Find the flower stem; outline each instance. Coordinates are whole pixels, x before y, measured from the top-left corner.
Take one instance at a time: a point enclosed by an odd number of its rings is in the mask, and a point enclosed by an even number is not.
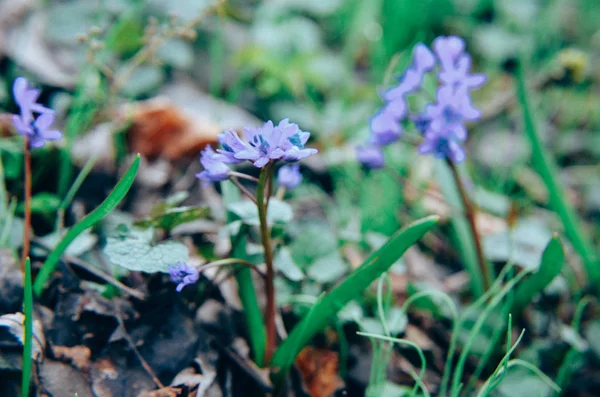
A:
[[[239,188],[242,193],[246,196],[258,206],[258,202],[254,196],[250,193],[250,191],[243,186],[236,177],[231,177],[230,180]]]
[[[31,197],[32,181],[31,158],[31,154],[29,144],[29,139],[25,136],[24,149],[24,167],[25,175],[24,198],[24,221],[23,244],[23,248],[21,260],[21,265],[24,270],[25,264],[26,259],[29,255],[30,247],[31,221]]]
[[[480,269],[481,275],[483,282],[484,290],[488,290],[491,284],[491,278],[487,262],[484,255],[480,236],[477,229],[475,208],[468,195],[455,163],[451,160],[447,158],[447,162],[451,170],[457,186],[464,208],[466,217],[469,223],[475,247]]]
[[[273,255],[270,237],[270,231],[267,220],[268,201],[265,194],[270,184],[269,179],[272,174],[271,172],[272,164],[268,163],[261,171],[257,189],[257,194],[256,196],[259,216],[261,240],[264,250],[266,269],[266,299],[267,297],[265,321],[266,325],[267,341],[265,355],[265,363],[269,362],[275,350],[276,338],[275,315],[276,314],[275,301]]]
[[[226,266],[231,265],[241,265],[250,269],[254,271],[261,277],[266,281],[266,274],[260,271],[257,266],[252,263],[242,259],[234,258],[225,258],[227,259],[222,259],[207,263],[200,266],[197,270],[201,272],[209,268],[216,267]]]

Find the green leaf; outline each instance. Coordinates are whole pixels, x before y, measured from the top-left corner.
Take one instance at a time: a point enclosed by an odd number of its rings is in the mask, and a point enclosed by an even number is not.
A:
[[[257,205],[248,200],[244,200],[229,204],[227,209],[236,215],[246,224],[253,226],[260,226]],[[290,205],[282,201],[275,199],[270,199],[267,216],[267,221],[270,226],[278,224],[284,224],[290,222],[293,218],[293,212]]]
[[[168,266],[176,264],[178,262],[187,262],[189,258],[189,252],[187,247],[182,243],[175,241],[166,241],[156,244],[153,243],[153,229],[139,230],[131,229],[126,236],[109,237],[104,252],[112,263],[120,266],[132,271],[140,271],[148,273],[163,272],[168,272]]]
[[[588,276],[588,280],[590,284],[597,287],[600,282],[600,267],[597,262],[597,257],[589,238],[586,234],[574,210],[567,200],[556,169],[556,165],[544,147],[538,135],[532,111],[529,102],[522,62],[519,62],[517,70],[517,96],[522,109],[525,128],[525,132],[532,146],[532,161],[534,167],[544,181],[550,196],[550,205],[560,216],[566,234],[581,257]]]
[[[31,212],[34,214],[44,214],[56,212],[59,207],[61,202],[60,198],[56,195],[51,193],[43,192],[33,196],[31,202]],[[23,202],[18,207],[18,211],[23,214]]]
[[[205,218],[210,212],[208,207],[179,207],[175,208],[170,208],[159,214],[151,216],[143,220],[135,222],[134,225],[144,228],[154,227],[169,231],[179,225],[196,220],[201,218]]]
[[[303,280],[305,277],[304,273],[300,269],[295,263],[289,249],[285,247],[279,250],[276,255],[274,259],[274,264],[275,268],[281,272],[285,277],[292,281],[296,281],[297,282]]]
[[[363,232],[370,231],[374,231],[389,236],[393,234],[399,227],[398,219],[395,215],[402,201],[402,195],[401,186],[389,173],[384,173],[376,172],[369,175],[366,179],[361,182],[360,211],[362,221],[361,228]],[[386,200],[381,200],[384,196]]]
[[[538,270],[520,283],[516,288],[513,304],[513,313],[520,313],[533,299],[536,295],[542,291],[551,283],[554,278],[560,274],[564,261],[564,251],[561,243],[559,237],[555,235],[550,241],[543,253],[540,265]]]
[[[438,217],[428,217],[414,223],[396,232],[382,248],[375,252],[358,268],[353,271],[346,279],[317,301],[310,311],[292,331],[286,340],[278,347],[269,366],[280,371],[273,376],[276,384],[283,379],[300,351],[310,340],[314,335],[325,327],[330,319],[350,301],[354,299],[384,272],[388,270],[402,255],[406,250],[438,223]]]
[[[308,268],[307,275],[314,280],[321,283],[325,283],[337,281],[349,268],[337,250],[336,251],[332,251],[327,255],[319,258]]]
[[[63,253],[74,239],[87,229],[94,225],[115,209],[129,191],[135,179],[140,163],[140,155],[138,154],[127,171],[108,196],[98,207],[70,229],[57,246],[48,256],[39,272],[34,284],[34,292],[36,296],[40,296],[44,289],[46,283],[55,269]]]

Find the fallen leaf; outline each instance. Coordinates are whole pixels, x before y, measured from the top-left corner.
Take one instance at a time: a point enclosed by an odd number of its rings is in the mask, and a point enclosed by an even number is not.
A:
[[[165,98],[158,97],[147,101],[141,102],[125,107],[125,113],[131,115],[133,120],[127,134],[128,143],[131,151],[140,153],[149,158],[163,157],[169,160],[176,160],[182,157],[189,157],[196,156],[207,145],[217,143],[217,136],[221,131],[219,125],[207,117],[193,117],[187,114]]]
[[[87,346],[83,346],[78,346],[69,347],[65,346],[53,346],[52,349],[54,355],[56,359],[67,362],[71,364],[82,371],[86,372],[89,370],[90,364],[91,350]]]
[[[0,316],[0,327],[7,327],[10,333],[18,339],[22,344],[24,339],[24,324],[25,316],[23,313],[17,312],[19,313],[7,314]],[[31,355],[32,359],[37,360],[42,354],[45,348],[45,339],[40,321],[34,319],[33,324],[33,336],[34,342],[32,345],[32,353]]]
[[[339,361],[338,354],[326,349],[315,348],[308,346],[301,351],[295,361],[296,366],[300,372],[302,379],[303,385],[308,393],[313,397],[326,397],[330,396],[344,384],[338,374],[338,367]]]
[[[172,387],[166,387],[158,390],[149,391],[141,394],[139,397],[176,397],[182,395],[182,391],[180,388]]]

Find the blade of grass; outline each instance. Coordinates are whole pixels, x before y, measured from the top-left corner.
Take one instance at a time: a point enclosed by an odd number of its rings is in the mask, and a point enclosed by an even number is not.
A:
[[[24,293],[23,301],[25,318],[24,323],[23,359],[21,393],[21,397],[28,397],[31,377],[32,361],[31,357],[32,353],[33,325],[33,296],[32,291],[31,268],[30,258],[27,256],[25,263],[25,270]]]
[[[358,268],[353,271],[348,277],[326,294],[321,297],[309,312],[293,330],[285,341],[277,349],[270,364],[277,372],[273,374],[274,383],[278,385],[293,363],[297,355],[316,333],[323,329],[333,315],[343,308],[346,304],[371,285],[371,283],[396,262],[406,250],[438,223],[438,217],[432,216],[415,222],[395,233],[384,246],[374,253]]]
[[[59,209],[66,210],[72,201],[74,197],[85,180],[91,171],[97,160],[97,156],[95,155],[88,160],[82,169],[79,173],[62,201],[59,206]]]
[[[79,222],[72,227],[65,235],[54,250],[49,254],[40,271],[34,283],[34,292],[36,296],[40,296],[44,289],[47,282],[59,261],[61,256],[72,241],[84,231],[98,222],[115,209],[129,191],[135,179],[140,163],[140,155],[138,154],[126,172],[105,200],[94,210]]]
[[[600,274],[595,253],[589,238],[586,234],[573,208],[567,201],[563,187],[561,186],[556,166],[551,157],[543,145],[538,135],[526,88],[524,68],[522,59],[518,64],[516,76],[517,82],[517,95],[522,111],[526,136],[529,140],[532,148],[532,164],[541,177],[549,192],[551,208],[559,214],[564,227],[565,233],[582,259],[590,284],[597,287],[600,281]]]

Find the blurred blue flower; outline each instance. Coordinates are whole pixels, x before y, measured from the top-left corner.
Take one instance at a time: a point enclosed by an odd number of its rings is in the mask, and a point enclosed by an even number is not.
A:
[[[27,80],[21,76],[14,80],[13,89],[13,94],[16,102],[20,109],[20,115],[12,115],[13,124],[18,133],[29,138],[29,145],[33,148],[39,148],[44,146],[45,142],[61,139],[62,135],[60,131],[50,128],[54,121],[54,111],[41,105],[36,102],[40,94],[40,90],[32,88]],[[36,120],[34,117],[34,113],[41,113]]]
[[[466,156],[464,149],[457,141],[455,136],[448,132],[441,132],[430,130],[424,135],[424,141],[419,145],[418,150],[420,154],[431,154],[438,158],[446,158],[458,163],[463,162]]]
[[[421,75],[431,70],[435,66],[436,62],[435,56],[427,46],[422,43],[418,43],[413,50],[413,68]]]
[[[197,282],[199,278],[198,270],[194,267],[182,262],[177,262],[176,266],[168,266],[168,270],[172,281],[177,284],[176,291],[179,292],[187,285],[193,284]]]
[[[201,154],[200,162],[204,168],[204,170],[196,175],[196,177],[205,181],[203,185],[207,185],[213,182],[222,181],[228,179],[231,171],[229,167],[225,163],[226,158],[224,155],[217,153],[208,145]]]
[[[44,146],[46,141],[52,141],[61,139],[62,135],[60,131],[52,129],[50,128],[54,121],[54,113],[43,113],[36,120],[31,119],[27,124],[27,115],[12,115],[13,124],[18,133],[28,137],[30,147],[35,148],[39,148]]]
[[[356,153],[358,160],[361,164],[367,168],[372,169],[379,169],[384,167],[385,163],[384,154],[380,146],[372,144],[368,145],[360,146],[356,148]]]
[[[239,163],[245,161],[234,157],[237,153],[246,149],[246,145],[238,135],[236,131],[232,130],[228,130],[221,133],[217,137],[223,149],[217,149],[217,152],[223,156],[223,161],[227,163],[234,164]]]
[[[30,124],[33,120],[33,112],[40,113],[54,113],[54,111],[41,105],[36,102],[41,92],[39,89],[32,88],[27,79],[23,77],[17,77],[13,84],[13,93],[15,101],[20,108],[22,121],[26,124]]]
[[[370,125],[372,136],[371,138],[372,142],[378,145],[386,145],[394,142],[399,139],[402,133],[402,129],[400,122],[404,117],[404,113],[400,116],[397,115],[397,108],[398,102],[404,103],[403,99],[402,101],[395,101],[382,108],[376,115],[371,118]],[[406,104],[402,105],[406,110]]]
[[[455,64],[446,66],[441,69],[439,73],[439,78],[442,83],[456,87],[464,87],[468,89],[476,89],[481,87],[485,82],[487,77],[483,74],[470,74],[471,62],[471,57],[467,54],[463,54]]]
[[[454,65],[463,54],[465,50],[465,43],[462,38],[455,36],[439,36],[433,42],[433,49],[439,60],[442,68],[452,68]]]
[[[277,177],[278,184],[287,188],[288,189],[293,189],[301,183],[303,178],[300,172],[298,164],[292,164],[290,165],[285,165],[280,168],[278,172]]]
[[[477,121],[481,116],[481,112],[472,105],[470,97],[466,87],[455,89],[451,86],[441,86],[438,90],[436,96],[437,102],[426,107],[426,115],[431,121],[429,127],[435,130],[441,130],[452,131],[459,140],[464,141],[467,137],[467,131],[464,121]]]

